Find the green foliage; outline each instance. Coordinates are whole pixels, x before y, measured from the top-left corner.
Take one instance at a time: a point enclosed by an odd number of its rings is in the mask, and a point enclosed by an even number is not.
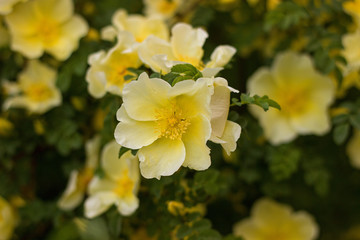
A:
[[[267,13],[265,19],[265,24],[264,26],[266,31],[268,31],[275,27],[285,30],[309,18],[309,16],[305,9],[295,3],[294,3],[290,1],[284,1],[277,5],[275,9]]]
[[[264,111],[268,111],[270,106],[271,107],[276,108],[276,109],[281,110],[281,108],[279,104],[273,100],[271,99],[266,95],[265,95],[261,97],[257,95],[251,96],[248,94],[246,94],[242,93],[240,97],[240,103],[238,99],[234,98],[232,99],[232,103],[233,105],[242,106],[246,104],[253,104],[263,108]]]
[[[164,76],[164,80],[172,84],[171,85],[173,86],[178,82],[185,80],[189,80],[191,79],[196,80],[201,77],[202,77],[202,73],[196,68],[193,65],[189,64],[177,64],[171,68],[171,72],[167,74]]]

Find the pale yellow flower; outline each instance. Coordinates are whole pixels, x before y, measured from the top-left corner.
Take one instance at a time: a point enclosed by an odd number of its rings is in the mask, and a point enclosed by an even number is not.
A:
[[[126,75],[135,75],[126,69],[129,68],[140,68],[141,62],[138,57],[136,46],[134,45],[135,41],[133,36],[128,32],[122,31],[124,32],[119,33],[118,43],[107,53],[102,50],[90,55],[88,60],[90,67],[87,72],[86,76],[86,80],[88,83],[88,90],[91,95],[96,98],[101,98],[108,92],[121,96],[124,85],[134,79],[124,80]]]
[[[241,236],[246,240],[315,240],[318,235],[318,227],[312,216],[306,212],[302,211],[295,212],[287,205],[277,203],[269,199],[259,199],[254,205],[252,209],[250,218],[241,221],[234,225],[234,235]]]
[[[331,79],[317,72],[310,57],[306,55],[302,55],[292,52],[285,52],[276,57],[271,69],[266,68],[262,68],[256,71],[250,78],[248,82],[248,90],[251,95],[257,94],[261,96],[266,95],[281,105],[281,111],[271,108],[265,113],[261,108],[254,106],[250,106],[250,112],[259,119],[260,123],[264,130],[265,136],[272,144],[278,144],[288,142],[294,139],[298,134],[302,135],[309,134],[323,135],[330,130],[330,125],[328,109],[334,99],[335,89],[334,84]]]
[[[88,141],[85,146],[86,157],[86,161],[85,166],[81,171],[75,170],[71,172],[68,184],[65,191],[62,195],[58,202],[59,208],[67,211],[72,210],[80,204],[84,197],[88,184],[92,178],[96,169],[98,165],[99,154],[100,142],[100,136],[96,136]]]
[[[49,53],[59,60],[64,60],[68,58],[74,50],[78,49],[78,43],[80,38],[86,35],[88,30],[88,26],[84,19],[78,15],[74,14],[74,8],[72,0],[29,0],[28,2],[16,5],[13,12],[4,17],[11,33],[11,48],[29,58],[39,58],[45,52]]]
[[[139,200],[136,195],[139,187],[140,177],[138,163],[138,158],[132,155],[130,150],[126,152],[119,158],[119,153],[121,146],[114,141],[112,141],[104,146],[101,157],[101,165],[106,175],[101,178],[96,176],[90,182],[88,190],[89,196],[85,202],[85,216],[89,218],[93,218],[108,210],[114,203],[120,213],[125,216],[131,215],[139,206]]]
[[[158,17],[145,17],[141,15],[136,14],[128,15],[126,11],[122,9],[118,9],[114,14],[112,18],[112,25],[106,27],[102,29],[101,36],[104,40],[114,41],[116,37],[122,37],[118,35],[119,32],[124,31],[130,32],[134,37],[137,42],[141,42],[151,35],[157,36],[161,39],[167,40],[169,35],[168,28],[162,19]]]
[[[226,79],[217,77],[219,78],[215,78],[209,79],[211,83],[214,87],[214,93],[211,98],[211,104],[210,102],[211,112],[211,125],[212,131],[210,140],[221,145],[224,149],[227,155],[236,150],[236,143],[239,138],[241,133],[241,129],[240,125],[234,122],[227,120],[229,111],[230,103],[230,91],[238,92],[228,86],[228,83]]]
[[[18,3],[22,2],[26,2],[28,0],[1,0],[0,3],[0,15],[10,14],[8,13],[12,12],[14,6]]]
[[[145,14],[148,16],[160,16],[163,18],[168,19],[174,16],[178,10],[182,5],[184,1],[185,0],[143,0],[143,2],[145,6]]]
[[[178,23],[171,30],[172,34],[170,42],[164,40],[154,36],[150,36],[144,41],[140,45],[138,50],[140,59],[151,68],[154,72],[160,72],[164,74],[170,72],[172,66],[181,63],[189,63],[202,71],[204,77],[211,77],[216,75],[230,60],[235,53],[237,49],[226,45],[217,47],[212,54],[209,63],[205,65],[202,61],[203,54],[204,52],[202,48],[208,35],[205,31],[200,28],[193,29],[191,25],[183,23]]]
[[[17,223],[17,218],[13,208],[5,199],[0,196],[0,240],[7,240],[11,239],[13,232],[14,229]]]
[[[359,75],[360,67],[360,48],[359,44],[360,40],[360,28],[356,32],[352,33],[345,34],[342,39],[342,41],[344,48],[342,54],[347,61],[347,66],[340,66],[343,72],[344,79],[343,80],[341,91],[344,92],[349,88],[354,86],[360,89],[360,73]]]
[[[207,140],[209,140],[211,134],[210,113],[210,101],[213,90],[207,79],[201,78],[196,81],[191,80],[187,80],[179,82],[172,87],[169,83],[161,79],[155,78],[149,79],[146,73],[142,73],[137,81],[133,81],[124,87],[123,96],[123,104],[117,113],[117,118],[120,122],[115,129],[115,137],[117,142],[123,146],[133,149],[139,149],[137,154],[140,161],[140,168],[142,175],[146,178],[158,178],[171,175],[182,166],[188,167],[197,170],[203,170],[208,168],[211,164],[209,155],[210,150],[206,145]]]
[[[3,107],[6,109],[15,107],[26,108],[29,112],[33,113],[42,114],[51,109],[61,104],[62,100],[61,94],[55,84],[57,76],[56,71],[44,64],[36,60],[31,60],[23,71],[19,75],[18,79],[18,83],[11,84],[6,85],[3,87],[11,86],[9,90],[4,90],[12,94],[5,100]]]
[[[356,168],[360,169],[360,132],[359,130],[355,130],[353,135],[351,139],[349,141],[346,148],[346,152],[350,160],[351,165]]]

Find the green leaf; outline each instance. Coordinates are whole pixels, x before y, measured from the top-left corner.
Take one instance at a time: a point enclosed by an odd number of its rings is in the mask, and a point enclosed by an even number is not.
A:
[[[350,116],[350,123],[359,130],[360,130],[360,112],[358,112]]]
[[[119,160],[123,154],[132,149],[127,148],[122,146],[119,151],[118,156]]]
[[[271,99],[266,95],[265,95],[261,97],[257,95],[251,96],[248,94],[246,94],[242,93],[240,97],[240,102],[235,98],[232,99],[232,105],[243,106],[241,105],[249,104],[253,104],[261,107],[265,111],[266,111],[270,108],[269,107],[275,108],[279,110],[281,110],[281,108],[279,104],[273,100]]]
[[[191,227],[186,224],[184,224],[180,226],[176,233],[177,238],[182,239],[191,234],[192,232],[192,231]]]
[[[191,79],[196,80],[201,77],[202,77],[202,73],[196,68],[193,65],[189,64],[177,64],[171,68],[171,73],[166,75],[164,78],[167,81],[172,84],[173,87],[177,82],[179,82],[185,80],[189,80]]]
[[[350,126],[348,123],[343,123],[345,124],[341,124],[337,126],[336,126],[333,132],[333,136],[334,142],[338,145],[340,145],[345,142],[345,141],[349,134]]]

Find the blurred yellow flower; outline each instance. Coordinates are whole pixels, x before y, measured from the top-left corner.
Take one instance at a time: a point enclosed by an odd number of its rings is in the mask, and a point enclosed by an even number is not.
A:
[[[108,92],[121,96],[124,85],[132,80],[136,78],[133,73],[127,70],[127,68],[140,68],[141,62],[138,57],[134,37],[128,32],[122,31],[124,32],[119,33],[118,43],[107,53],[102,50],[90,55],[88,60],[90,67],[87,72],[86,76],[86,80],[88,83],[88,90],[91,95],[96,98],[101,98]],[[128,75],[134,75],[133,79],[124,79]]]
[[[62,99],[61,94],[55,84],[57,76],[56,71],[44,64],[36,60],[31,60],[23,71],[19,74],[18,83],[4,85],[5,91],[10,93],[10,96],[5,101],[3,107],[6,109],[16,107],[25,108],[32,113],[42,114],[54,107],[61,105]],[[10,89],[6,89],[8,85]]]
[[[360,132],[359,130],[355,130],[353,135],[351,139],[349,141],[346,148],[346,152],[350,160],[351,165],[356,168],[360,169]]]
[[[88,26],[84,19],[78,15],[74,14],[74,12],[72,0],[30,0],[28,2],[16,5],[12,13],[4,17],[11,33],[11,48],[29,58],[39,58],[45,52],[49,53],[59,60],[64,60],[68,58],[74,50],[78,48],[79,39],[87,34]]]
[[[354,86],[360,89],[360,48],[359,44],[360,40],[360,29],[356,31],[357,32],[344,34],[342,38],[342,43],[344,47],[342,54],[345,58],[347,62],[346,66],[341,66],[343,73],[344,78],[342,83],[341,90],[342,92],[346,92],[347,89]]]
[[[343,8],[345,11],[346,12],[353,17],[354,21],[360,26],[360,0],[352,0],[348,1],[344,1],[343,4]]]
[[[272,10],[272,9],[276,8],[276,6],[282,1],[280,0],[267,0],[267,8],[268,10]]]
[[[209,167],[211,163],[209,154],[210,150],[206,145],[207,140],[209,140],[211,134],[210,113],[210,101],[212,93],[212,86],[209,86],[207,79],[187,80],[179,82],[172,87],[166,81],[156,78],[149,79],[146,73],[140,75],[138,80],[132,82],[125,86],[123,93],[123,104],[117,113],[117,118],[120,122],[115,129],[115,137],[117,142],[123,146],[133,149],[139,149],[138,154],[142,176],[146,178],[158,178],[171,175],[182,166],[188,167],[197,170],[203,170]]]
[[[313,240],[317,238],[318,234],[318,227],[312,216],[303,211],[295,212],[295,214],[289,206],[277,203],[269,199],[259,199],[254,205],[252,209],[250,218],[241,221],[235,224],[233,229],[236,236],[242,236],[246,240]]]
[[[58,202],[59,208],[66,211],[72,210],[80,204],[84,197],[88,184],[92,178],[96,169],[98,165],[99,154],[100,142],[100,136],[97,135],[86,143],[85,148],[86,156],[86,160],[85,167],[81,171],[75,170],[71,172],[68,184],[65,191],[62,195]]]
[[[17,223],[17,218],[13,208],[12,207],[5,199],[0,196],[0,240],[7,240],[11,239],[13,232],[14,229]]]
[[[152,69],[153,71],[158,72],[166,73],[170,72],[172,66],[181,63],[189,63],[202,71],[204,77],[211,77],[216,75],[230,60],[235,53],[237,49],[226,45],[217,47],[212,54],[209,63],[205,65],[202,61],[202,59],[204,52],[202,48],[208,35],[205,31],[200,28],[194,29],[191,25],[183,23],[178,23],[171,30],[172,34],[170,42],[161,39],[154,36],[150,36],[144,41],[140,45],[138,50],[140,59]]]
[[[184,0],[143,0],[143,2],[145,6],[145,14],[148,16],[159,16],[163,18],[168,19],[174,16],[181,5],[183,4]]]
[[[214,93],[211,98],[211,104],[210,102],[211,112],[211,125],[212,131],[210,140],[221,145],[224,149],[227,155],[231,155],[229,153],[235,151],[237,145],[236,143],[239,138],[241,133],[241,129],[240,125],[234,122],[227,120],[229,111],[230,103],[230,91],[239,92],[229,87],[226,79],[218,77],[219,78],[209,78],[210,82],[214,87]]]
[[[148,36],[153,35],[162,39],[167,40],[169,35],[168,28],[162,19],[158,17],[145,17],[141,15],[134,14],[128,15],[126,11],[122,9],[118,9],[114,14],[112,18],[112,25],[106,27],[102,29],[101,34],[102,39],[112,41],[114,41],[116,37],[121,38],[122,36],[118,36],[119,32],[125,31],[130,32],[134,37],[137,42],[141,42],[147,38]]]
[[[10,14],[8,13],[12,12],[13,8],[17,3],[29,1],[27,0],[1,0],[0,3],[0,15]]]
[[[247,86],[250,94],[267,95],[279,103],[281,107],[281,111],[274,109],[264,112],[261,108],[254,106],[250,106],[250,112],[259,119],[260,123],[264,130],[265,136],[272,144],[286,143],[294,139],[298,135],[311,134],[322,135],[326,133],[330,130],[330,125],[328,109],[334,99],[335,89],[334,84],[331,79],[317,72],[310,57],[306,55],[300,55],[294,52],[289,51],[281,54],[276,57],[271,69],[266,68],[262,68],[256,71],[250,78]]]
[[[85,217],[92,218],[98,216],[109,209],[114,204],[115,204],[120,214],[127,216],[132,214],[139,207],[139,200],[136,195],[138,191],[140,179],[138,164],[138,158],[132,155],[130,151],[125,152],[119,159],[118,157],[121,146],[114,141],[112,141],[104,146],[101,157],[101,164],[103,171],[104,169],[105,176],[101,178],[96,175],[91,181],[88,188],[89,197],[85,200]]]
[[[5,136],[9,135],[9,133],[13,130],[14,126],[13,125],[10,121],[3,117],[0,117],[0,136]]]

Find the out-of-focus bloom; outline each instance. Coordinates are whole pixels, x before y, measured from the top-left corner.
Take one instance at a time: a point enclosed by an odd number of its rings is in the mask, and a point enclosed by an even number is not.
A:
[[[22,2],[26,2],[28,0],[1,0],[0,3],[0,15],[10,14],[8,13],[12,12],[14,6],[18,3]]]
[[[184,0],[144,0],[145,10],[145,14],[148,16],[160,16],[165,19],[168,19],[174,16],[181,5],[183,4]]]
[[[140,168],[142,175],[146,178],[158,178],[171,175],[182,166],[188,167],[197,170],[203,170],[208,168],[211,164],[209,155],[210,150],[206,145],[207,140],[209,140],[211,134],[210,113],[210,101],[213,90],[212,86],[209,86],[207,79],[201,78],[196,81],[191,80],[187,80],[179,82],[172,87],[169,83],[161,79],[155,78],[149,79],[146,73],[140,75],[138,80],[132,82],[125,86],[123,93],[123,104],[117,113],[117,118],[120,122],[115,129],[115,137],[117,142],[123,146],[133,149],[139,149],[137,154],[140,161]]]
[[[272,9],[276,8],[276,6],[282,1],[280,0],[267,0],[267,8],[268,10],[272,10]]]
[[[344,1],[343,3],[343,7],[346,12],[353,17],[354,21],[358,24],[359,27],[360,21],[360,0],[353,0],[351,1]]]
[[[0,240],[10,240],[17,222],[17,218],[13,208],[12,207],[5,199],[0,196]]]
[[[7,30],[4,26],[3,23],[3,19],[0,15],[0,47],[6,46],[9,42],[9,34]]]
[[[346,149],[347,154],[350,160],[351,165],[356,168],[360,169],[360,132],[359,130],[355,130],[354,133],[347,146]]]
[[[114,140],[104,146],[101,157],[102,170],[104,170],[105,176],[101,178],[96,176],[92,179],[89,185],[88,192],[90,196],[85,202],[85,216],[89,218],[93,218],[101,214],[110,208],[114,204],[115,204],[120,214],[127,216],[132,214],[139,207],[139,201],[136,195],[137,195],[139,185],[140,177],[137,157],[133,156],[129,150],[118,159],[120,147]]]
[[[230,104],[230,91],[238,92],[228,86],[227,80],[223,78],[209,78],[214,87],[214,93],[211,98],[211,104],[210,102],[211,112],[211,125],[212,131],[210,140],[221,145],[224,149],[228,156],[229,154],[235,150],[237,145],[236,143],[239,138],[241,133],[241,129],[240,125],[234,122],[227,120]]]
[[[122,9],[118,9],[114,14],[112,18],[112,25],[106,27],[102,30],[101,35],[102,39],[112,41],[114,41],[116,37],[120,38],[119,32],[124,31],[130,32],[134,37],[137,42],[141,42],[147,38],[148,36],[153,35],[162,39],[167,40],[169,35],[168,28],[162,19],[158,17],[145,17],[137,14],[127,15],[126,11]]]
[[[235,224],[233,229],[236,236],[241,236],[248,240],[274,240],[272,239],[281,240],[313,240],[317,238],[318,234],[318,227],[312,216],[306,212],[303,211],[293,212],[290,206],[277,203],[269,199],[259,199],[254,205],[251,212],[251,218],[243,220],[236,224]]]
[[[341,91],[345,93],[348,88],[355,86],[360,89],[360,76],[359,72],[360,70],[360,48],[359,44],[360,40],[360,30],[355,31],[357,32],[345,34],[342,39],[342,41],[344,48],[342,54],[347,61],[347,65],[342,67],[344,79],[341,87]]]
[[[61,105],[62,99],[61,94],[55,84],[57,76],[56,71],[36,60],[30,60],[24,71],[19,74],[18,83],[4,85],[5,91],[11,94],[5,101],[3,107],[6,109],[14,107],[26,108],[29,112],[33,113],[42,114],[54,107]],[[8,85],[10,89],[6,89]]]
[[[292,52],[286,52],[277,56],[271,69],[266,68],[262,68],[256,71],[250,78],[248,82],[248,90],[251,94],[266,95],[278,102],[281,107],[281,111],[273,108],[266,112],[255,106],[250,106],[250,110],[253,115],[259,119],[260,123],[264,130],[266,138],[273,144],[278,144],[288,142],[294,139],[299,134],[311,134],[322,135],[329,131],[330,127],[328,108],[334,99],[335,89],[334,84],[331,79],[317,72],[310,57],[306,55],[302,55]]]
[[[5,136],[9,135],[9,133],[13,130],[14,126],[13,125],[10,121],[3,117],[0,117],[0,136]]]
[[[99,154],[100,142],[100,136],[96,136],[87,142],[85,146],[86,156],[86,160],[85,167],[81,171],[73,170],[70,175],[69,181],[65,191],[59,200],[58,203],[59,208],[67,211],[72,210],[80,204],[84,197],[88,184],[92,178],[94,174],[94,172],[98,165]]]
[[[88,90],[91,95],[96,98],[101,98],[108,92],[121,96],[124,85],[134,79],[125,79],[126,75],[135,75],[126,69],[129,68],[138,68],[141,64],[137,54],[134,37],[128,32],[122,31],[124,32],[119,33],[118,43],[107,53],[102,50],[91,55],[90,55],[88,60],[90,67],[87,72],[86,76],[86,80],[88,83]]]
[[[11,49],[18,51],[29,58],[39,58],[45,51],[49,53],[59,60],[64,60],[68,58],[74,50],[78,48],[78,43],[80,38],[86,35],[88,30],[88,26],[84,19],[78,15],[74,14],[74,12],[72,0],[30,0],[28,2],[16,5],[12,13],[4,17],[11,33]]]
[[[181,63],[189,63],[201,70],[205,77],[211,77],[216,75],[230,60],[237,50],[230,46],[218,46],[212,54],[209,62],[205,66],[202,60],[204,51],[203,51],[202,47],[208,35],[205,31],[199,28],[194,29],[192,26],[184,23],[178,23],[171,30],[172,34],[170,42],[166,41],[154,36],[150,36],[144,41],[140,45],[138,50],[140,59],[152,69],[153,71],[158,72],[166,73],[170,72],[172,66]]]

